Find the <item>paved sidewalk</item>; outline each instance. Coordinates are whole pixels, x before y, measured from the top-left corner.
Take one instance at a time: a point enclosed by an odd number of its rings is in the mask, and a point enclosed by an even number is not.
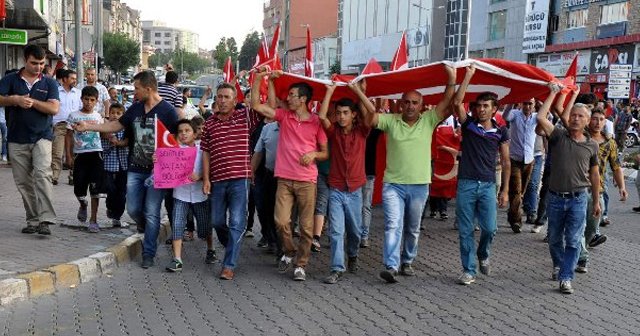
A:
[[[22,200],[17,191],[10,166],[2,165],[0,169],[0,211],[0,280],[14,277],[18,274],[29,272],[55,265],[72,261],[104,250],[120,242],[127,237],[135,233],[128,229],[121,229],[107,228],[96,234],[88,233],[84,228],[80,228],[76,216],[78,204],[73,193],[73,187],[66,184],[60,184],[54,187],[54,205],[60,225],[51,226],[52,236],[28,235],[20,232],[25,225],[25,214]],[[104,200],[101,200],[98,217],[99,222],[106,220]],[[67,171],[62,171],[61,180],[66,182]],[[124,220],[130,220],[125,214]]]

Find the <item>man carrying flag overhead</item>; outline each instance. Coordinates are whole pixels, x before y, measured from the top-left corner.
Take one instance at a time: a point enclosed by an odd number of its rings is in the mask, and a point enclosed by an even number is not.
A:
[[[383,261],[385,269],[380,272],[380,277],[389,283],[396,283],[398,272],[406,277],[416,275],[412,265],[417,254],[421,217],[428,194],[428,185],[431,181],[431,143],[433,131],[439,122],[451,114],[449,105],[455,93],[456,71],[448,64],[445,68],[448,81],[445,87],[443,98],[433,110],[425,110],[422,95],[416,91],[405,92],[400,101],[403,114],[385,114],[375,113],[366,115],[372,120],[368,123],[387,133],[387,162],[383,186],[384,232]]]

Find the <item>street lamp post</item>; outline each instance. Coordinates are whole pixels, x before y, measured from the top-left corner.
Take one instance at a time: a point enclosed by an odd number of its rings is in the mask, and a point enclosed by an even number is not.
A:
[[[430,37],[431,31],[430,26],[433,19],[429,19],[425,25],[426,29],[425,36],[428,40],[428,45],[425,45],[425,63],[430,62],[431,46],[431,35]],[[420,0],[420,3],[411,3],[413,7],[418,8],[419,12],[418,25],[418,29],[419,29],[422,18],[421,14],[423,10],[430,12],[434,9],[443,9],[445,6],[441,6],[430,8],[424,7],[422,4],[422,0]],[[419,50],[420,46],[418,46],[416,52],[416,57],[414,60],[414,67],[416,66],[418,59]]]

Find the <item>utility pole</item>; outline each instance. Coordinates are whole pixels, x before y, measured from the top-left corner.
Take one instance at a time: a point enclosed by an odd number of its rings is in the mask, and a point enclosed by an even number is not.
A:
[[[96,44],[95,53],[95,67],[98,74],[100,73],[98,58],[103,56],[103,36],[102,23],[103,19],[102,12],[103,0],[94,0],[93,4],[94,6],[94,31]]]
[[[77,77],[79,82],[84,79],[84,74],[82,49],[83,51],[82,42],[82,38],[81,34],[82,26],[82,0],[74,0],[75,13],[75,51],[76,67]]]

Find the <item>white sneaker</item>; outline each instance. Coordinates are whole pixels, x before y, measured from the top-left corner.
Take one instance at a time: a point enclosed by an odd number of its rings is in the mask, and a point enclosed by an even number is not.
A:
[[[7,160],[7,156],[5,155],[2,156],[2,161],[6,162]]]
[[[294,271],[293,280],[298,281],[305,281],[306,279],[306,274],[303,268],[301,267],[296,267]]]
[[[533,225],[531,229],[531,233],[539,233],[541,230],[543,226],[544,225]]]

